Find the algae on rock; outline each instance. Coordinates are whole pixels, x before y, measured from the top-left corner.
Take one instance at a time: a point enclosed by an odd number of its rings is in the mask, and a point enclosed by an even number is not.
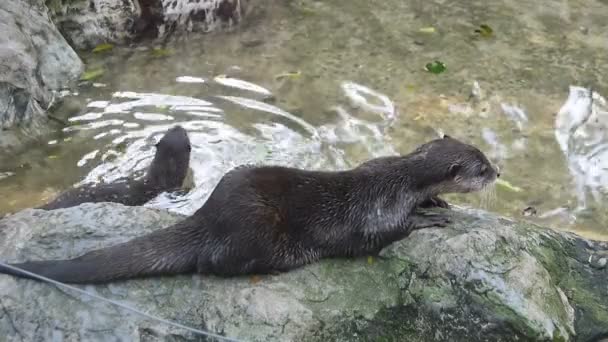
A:
[[[588,261],[608,251],[607,243],[587,241],[576,236],[512,221],[479,211],[454,209],[450,212],[454,222],[451,227],[416,231],[411,236],[388,247],[371,264],[365,258],[325,260],[281,275],[263,276],[255,283],[247,277],[221,278],[204,275],[189,275],[128,281],[84,288],[104,296],[124,302],[150,313],[188,325],[247,341],[431,341],[507,341],[514,340],[590,341],[608,334],[607,280],[606,268],[592,267]],[[195,339],[192,334],[132,315],[89,298],[32,281],[0,275],[0,302],[5,310],[0,316],[0,330],[6,336],[19,336],[28,341],[53,335],[67,339],[97,341],[112,339],[145,340],[152,335],[158,340]],[[181,217],[171,213],[139,207],[102,203],[52,211],[25,210],[0,221],[0,259],[4,261],[74,257],[92,249],[115,244],[177,222]]]

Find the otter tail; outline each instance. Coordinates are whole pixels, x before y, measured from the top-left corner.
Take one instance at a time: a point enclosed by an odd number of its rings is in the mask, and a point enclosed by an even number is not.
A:
[[[195,272],[197,261],[202,249],[199,245],[204,239],[199,236],[201,229],[196,229],[184,222],[175,225],[129,241],[124,243],[90,252],[76,258],[67,260],[33,261],[9,265],[55,280],[66,283],[85,283],[90,284],[150,276],[171,275]],[[31,279],[35,278],[21,272],[0,265],[0,273]]]

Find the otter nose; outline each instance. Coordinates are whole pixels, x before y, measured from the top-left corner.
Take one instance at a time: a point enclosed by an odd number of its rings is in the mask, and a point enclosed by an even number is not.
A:
[[[496,177],[499,178],[500,176],[500,169],[498,165],[494,165],[494,168],[496,173]]]

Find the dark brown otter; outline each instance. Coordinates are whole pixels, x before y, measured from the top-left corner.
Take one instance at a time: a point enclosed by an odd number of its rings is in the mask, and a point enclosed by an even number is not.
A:
[[[137,277],[171,275],[196,272],[224,276],[276,273],[286,271],[328,257],[351,257],[374,254],[393,242],[405,238],[415,229],[445,225],[448,217],[441,215],[426,215],[417,211],[417,205],[442,193],[463,193],[477,191],[494,182],[498,174],[484,155],[477,148],[447,137],[424,144],[409,155],[377,158],[351,170],[334,172],[310,171],[278,166],[242,166],[227,173],[220,181],[204,205],[191,216],[172,226],[118,245],[93,251],[72,260],[32,261],[13,265],[49,278],[68,283],[100,283]],[[0,267],[0,272],[28,278],[25,274]]]
[[[181,187],[188,172],[191,148],[190,140],[185,129],[178,125],[168,130],[160,141],[155,145],[156,149],[155,156],[144,178],[140,180],[124,178],[111,183],[94,186],[86,185],[71,189],[61,194],[54,200],[38,208],[48,210],[71,207],[87,202],[113,202],[131,206],[142,205],[149,201],[163,192],[177,190]]]

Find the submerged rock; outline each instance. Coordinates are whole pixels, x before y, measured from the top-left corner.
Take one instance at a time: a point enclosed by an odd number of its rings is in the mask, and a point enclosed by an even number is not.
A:
[[[421,230],[385,249],[381,258],[368,259],[326,260],[281,275],[222,279],[213,276],[189,275],[120,282],[102,286],[80,286],[88,291],[131,305],[145,312],[197,328],[208,330],[245,341],[479,341],[518,340],[589,341],[608,335],[608,272],[589,265],[589,260],[606,256],[608,244],[588,241],[577,236],[507,220],[484,212],[452,210],[454,223],[450,228]],[[96,341],[119,340],[199,340],[191,333],[140,317],[85,296],[37,282],[0,275],[0,332],[11,340],[77,340]],[[169,225],[181,219],[179,215],[140,207],[127,207],[116,204],[85,204],[74,208],[51,211],[26,210],[0,221],[0,258],[3,262],[74,257],[92,249],[115,244]]]
[[[83,69],[82,62],[58,31],[48,17],[47,10],[42,0],[0,1],[0,61],[0,131],[19,125],[27,126],[26,131],[31,135],[36,135],[37,130],[42,129],[43,125],[35,125],[36,121],[45,114],[54,97],[53,92],[67,86],[69,82],[77,78]],[[19,142],[7,131],[1,131],[0,136],[0,147],[12,146]]]

